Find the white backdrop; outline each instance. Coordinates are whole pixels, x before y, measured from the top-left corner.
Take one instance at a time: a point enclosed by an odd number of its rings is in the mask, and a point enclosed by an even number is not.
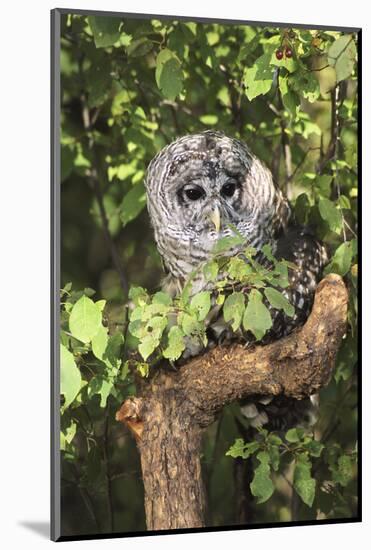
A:
[[[368,92],[371,88],[367,60],[371,58],[369,18],[366,14],[368,3],[360,0],[329,2],[321,0],[296,0],[253,2],[230,0],[225,4],[209,0],[187,0],[185,6],[170,0],[138,0],[134,2],[87,0],[54,3],[48,0],[11,2],[1,6],[0,45],[0,64],[1,215],[1,286],[0,427],[1,446],[0,459],[0,544],[7,549],[26,547],[32,549],[52,545],[48,538],[49,502],[49,352],[47,345],[49,334],[49,97],[50,8],[59,7],[241,19],[248,20],[363,27],[364,100],[363,104],[364,134],[364,204],[371,205],[369,157],[371,150],[367,122],[371,122]],[[135,549],[168,549],[176,544],[179,549],[205,545],[285,549],[300,545],[301,550],[317,547],[332,546],[338,550],[354,547],[364,548],[367,537],[371,539],[370,518],[370,476],[366,465],[370,463],[370,401],[365,397],[364,425],[367,429],[363,439],[364,455],[364,524],[290,528],[169,536],[68,543],[68,548],[89,545],[99,548],[123,546]],[[364,219],[364,246],[366,254],[370,240],[370,215]],[[370,385],[368,357],[365,352],[363,384],[366,393]],[[364,256],[364,282],[369,281],[370,259]],[[364,321],[365,347],[368,334],[366,323],[369,318],[366,312]],[[364,311],[370,310],[368,297],[364,296]]]

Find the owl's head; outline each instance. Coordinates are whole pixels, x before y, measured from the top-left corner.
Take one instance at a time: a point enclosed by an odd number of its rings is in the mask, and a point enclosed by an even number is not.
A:
[[[245,144],[238,140],[227,137],[222,132],[207,131],[194,135],[188,135],[178,139],[159,152],[149,165],[146,180],[148,210],[154,230],[157,246],[166,267],[174,277],[184,278],[203,262],[209,259],[217,239],[233,234],[233,227],[246,238],[246,244],[259,249],[263,244],[273,241],[277,233],[286,225],[289,214],[287,203],[279,190],[275,186],[270,172],[261,161],[254,156]]]

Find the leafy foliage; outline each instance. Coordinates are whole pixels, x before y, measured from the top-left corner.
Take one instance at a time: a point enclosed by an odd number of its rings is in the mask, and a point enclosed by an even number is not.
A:
[[[240,457],[246,459],[253,457],[255,463],[254,476],[250,486],[251,492],[257,499],[258,504],[265,502],[271,498],[275,490],[275,485],[272,480],[272,474],[278,476],[286,473],[292,477],[291,486],[299,496],[303,503],[312,508],[314,501],[321,510],[320,498],[321,492],[328,492],[330,487],[335,500],[344,498],[342,491],[352,480],[356,466],[356,449],[346,452],[337,444],[326,446],[326,453],[324,444],[314,438],[314,434],[301,428],[292,428],[286,432],[284,440],[275,432],[269,432],[265,429],[259,429],[256,439],[252,442],[246,443],[241,439],[237,439],[232,447],[225,454],[234,458]],[[317,475],[312,475],[315,469]]]
[[[207,321],[217,305],[234,331],[248,329],[260,340],[271,324],[267,303],[291,316],[294,310],[282,293],[288,283],[289,263],[273,261],[270,269],[261,267],[252,248],[224,259],[222,254],[241,243],[238,234],[218,242],[211,260],[200,267],[207,279],[220,290],[214,304],[207,289],[191,299],[188,284],[176,299],[158,291],[162,270],[145,209],[144,177],[147,165],[156,153],[177,136],[214,127],[243,140],[266,162],[292,205],[297,222],[311,226],[330,251],[327,272],[336,272],[345,278],[350,292],[349,330],[339,353],[334,380],[321,393],[320,417],[313,433],[294,429],[284,435],[260,430],[246,443],[243,421],[233,407],[226,408],[218,422],[205,433],[203,468],[210,481],[208,486],[212,525],[236,523],[235,502],[242,502],[238,492],[251,493],[254,500],[250,504],[259,522],[354,516],[356,511],[357,285],[357,35],[331,31],[116,17],[70,15],[62,17],[61,57],[62,89],[61,146],[62,215],[61,366],[61,448],[63,455],[62,501],[66,533],[78,533],[144,529],[141,479],[134,444],[114,421],[114,412],[126,397],[135,393],[137,376],[146,378],[162,360],[178,361],[187,344],[207,345]],[[236,441],[227,454],[253,466],[253,477],[242,487],[234,482],[237,462],[224,455],[234,437]],[[301,499],[296,518],[292,515],[292,491]],[[270,249],[263,252],[271,260]]]

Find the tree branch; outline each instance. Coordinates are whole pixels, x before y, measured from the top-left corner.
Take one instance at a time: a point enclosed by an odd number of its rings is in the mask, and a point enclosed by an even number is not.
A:
[[[292,160],[290,141],[287,132],[287,123],[283,115],[284,107],[282,99],[282,95],[279,87],[277,87],[278,97],[279,112],[281,132],[281,143],[284,160],[286,180],[286,196],[290,199],[292,199],[292,185],[291,181],[293,177]],[[278,77],[279,80],[279,74]]]
[[[299,399],[304,398],[316,392],[329,381],[334,365],[336,353],[345,332],[348,295],[341,277],[331,273],[318,286],[312,313],[304,326],[287,337],[265,346],[257,346],[247,349],[239,343],[226,348],[216,347],[204,355],[195,358],[179,371],[179,385],[185,395],[192,398],[189,407],[197,421],[203,424],[209,415],[217,413],[223,406],[235,400],[252,395],[276,395],[281,394]]]
[[[215,348],[191,360],[176,371],[156,368],[152,377],[141,381],[140,397],[127,399],[116,415],[116,419],[127,425],[135,435],[141,456],[147,523],[148,529],[167,529],[203,526],[204,522],[205,506],[200,461],[202,431],[213,422],[216,414],[227,404],[239,399],[259,395],[282,395],[302,399],[316,392],[329,382],[335,363],[336,354],[346,330],[348,294],[344,283],[338,275],[330,274],[318,285],[312,312],[305,325],[288,336],[265,346],[256,345],[248,349],[240,344]]]

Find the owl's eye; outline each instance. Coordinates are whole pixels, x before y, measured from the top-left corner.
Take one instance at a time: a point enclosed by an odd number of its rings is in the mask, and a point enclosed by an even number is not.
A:
[[[184,194],[185,194],[187,198],[193,201],[199,200],[204,195],[204,191],[199,187],[195,186],[196,187],[190,187],[184,190]]]
[[[221,194],[226,197],[232,197],[234,194],[237,187],[236,183],[234,182],[228,182],[224,184],[221,190]]]

